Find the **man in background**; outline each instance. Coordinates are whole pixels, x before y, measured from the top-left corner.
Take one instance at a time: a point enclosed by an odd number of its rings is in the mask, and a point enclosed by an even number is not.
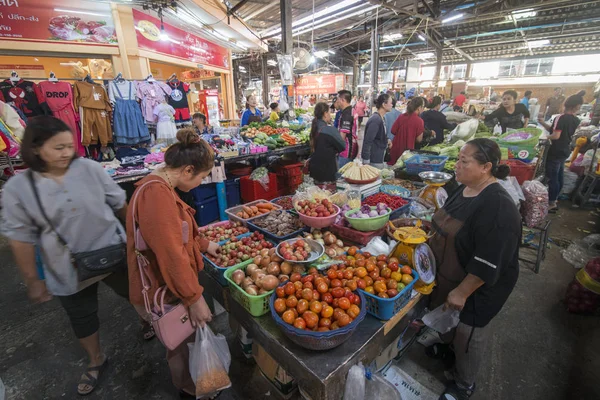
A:
[[[553,97],[549,98],[546,103],[546,109],[545,113],[544,120],[547,121],[555,114],[560,114],[562,110],[562,106],[565,100],[562,88],[557,87],[554,89],[554,93]]]
[[[532,93],[532,91],[530,90],[526,90],[528,91],[525,91],[523,99],[522,98],[520,102],[525,105],[528,110],[529,108],[529,101],[531,97]]]
[[[212,134],[213,130],[211,126],[206,125],[206,117],[204,114],[200,113],[194,113],[192,119],[193,117],[193,123],[195,130],[198,135],[208,134]]]
[[[455,112],[456,111],[461,111],[466,100],[466,96],[464,91],[461,91],[459,95],[455,97],[453,104]]]

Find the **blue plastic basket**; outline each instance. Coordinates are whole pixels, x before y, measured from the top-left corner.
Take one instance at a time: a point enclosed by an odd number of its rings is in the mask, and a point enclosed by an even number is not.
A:
[[[413,281],[402,290],[398,295],[393,298],[381,298],[375,295],[369,293],[361,289],[358,290],[365,295],[367,312],[377,318],[383,320],[389,320],[398,312],[407,305],[411,298],[412,288],[419,277],[417,272],[413,268]]]
[[[381,185],[380,188],[380,192],[390,195],[390,196],[394,196],[406,198],[410,197],[411,192],[407,189],[401,186],[397,185]]]
[[[348,325],[333,331],[317,332],[310,330],[302,330],[295,327],[284,322],[274,309],[274,302],[277,297],[276,292],[273,293],[270,300],[270,308],[272,317],[283,332],[288,338],[298,345],[306,349],[319,351],[331,349],[340,345],[349,339],[360,323],[366,317],[366,299],[363,293],[357,291],[356,293],[360,296],[361,302],[360,304],[361,310],[358,316]],[[280,286],[286,285],[283,282]]]
[[[442,171],[448,158],[447,156],[437,156],[431,155],[417,154],[412,157],[406,161],[406,169],[407,173],[413,175],[417,175],[421,172],[430,171]],[[437,164],[430,163],[426,163],[425,160],[437,160],[441,161]]]
[[[409,211],[411,203],[413,202],[409,201],[407,204],[393,211],[390,215],[390,221],[400,218],[401,216]]]
[[[219,267],[207,257],[203,254],[204,263],[205,271],[218,281],[222,286],[228,286],[228,281],[225,279],[224,274],[229,268],[243,267],[252,263],[254,259],[252,258],[241,263],[235,265],[231,267]]]

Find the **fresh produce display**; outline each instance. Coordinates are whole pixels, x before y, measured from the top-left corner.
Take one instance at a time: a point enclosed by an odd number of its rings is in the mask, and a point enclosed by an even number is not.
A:
[[[311,217],[328,217],[337,213],[336,206],[331,202],[327,199],[316,199],[312,200],[302,200],[296,203],[295,208],[298,212],[304,215]]]
[[[289,135],[291,134],[286,133],[282,133],[280,136],[281,139],[285,141],[289,146],[298,144],[298,139],[297,141],[296,137]]]
[[[384,204],[391,209],[395,210],[407,204],[408,204],[408,200],[398,196],[394,196],[384,193],[380,192],[369,196],[363,200],[363,204],[370,206],[378,206],[378,204]]]
[[[444,170],[450,171],[454,171],[456,166],[457,160],[448,160],[445,165],[444,168]]]
[[[273,290],[281,283],[289,281],[291,278],[295,280],[299,279],[306,271],[304,266],[289,263],[284,261],[275,253],[275,249],[262,249],[258,255],[254,258],[254,262],[245,267],[237,270],[232,273],[231,278],[235,284],[242,288],[246,293],[252,296],[265,294]]]
[[[237,236],[247,233],[250,230],[238,222],[234,222],[230,221],[225,224],[217,226],[208,226],[199,228],[199,232],[201,236],[210,241],[217,242],[230,239]]]
[[[360,313],[360,296],[351,290],[342,288],[341,279],[331,279],[326,276],[319,275],[316,269],[312,268],[306,276],[302,277],[296,276],[291,277],[290,282],[276,288],[276,294],[277,298],[274,302],[274,310],[280,315],[284,322],[299,329],[317,331],[332,331],[349,325]]]
[[[264,133],[270,136],[270,135],[274,135],[278,133],[276,128],[274,128],[270,126],[263,126],[259,128],[259,131]]]
[[[344,178],[359,181],[365,181],[374,179],[379,178],[380,174],[380,170],[369,165],[361,165],[357,163],[353,162],[349,162],[340,169],[339,171]]]
[[[395,163],[394,168],[404,168],[405,166],[405,162],[416,154],[408,150],[405,150]]]
[[[249,127],[248,129],[244,130],[241,131],[241,134],[246,137],[250,138],[254,138],[257,137],[258,134],[261,133],[258,129],[258,128]]]
[[[281,127],[276,129],[276,133],[280,135],[284,134],[288,134],[290,133],[290,129],[285,127]]]
[[[302,261],[309,260],[309,258],[311,251],[310,245],[308,244],[306,240],[301,239],[297,239],[290,242],[282,242],[279,246],[279,252],[285,261]]]
[[[591,314],[596,312],[600,306],[600,280],[600,257],[589,260],[585,267],[580,270],[568,287],[565,300],[567,305],[567,310],[572,313]]]
[[[253,224],[276,236],[282,237],[293,233],[304,227],[304,224],[300,221],[298,217],[291,214],[286,211],[275,210],[267,216],[253,220]]]
[[[205,256],[209,258],[213,263],[222,268],[234,266],[257,256],[265,249],[268,250],[274,247],[272,243],[266,240],[262,234],[255,232],[250,236],[239,239],[235,237],[231,238],[228,242],[221,246],[220,253],[216,257],[206,253]]]
[[[277,148],[285,147],[288,143],[283,139],[278,136],[274,136],[268,137],[264,132],[259,132],[253,140],[255,144],[265,145],[270,149],[268,150],[273,150]]]
[[[299,143],[306,143],[310,141],[310,129],[307,128],[307,129],[302,130],[294,134],[294,136],[298,139]]]
[[[315,229],[310,233],[306,233],[304,238],[312,239],[323,245],[325,248],[325,253],[328,257],[333,258],[344,254],[348,249],[341,240],[337,238],[334,234],[328,231],[323,232],[319,229]]]
[[[272,202],[280,206],[285,210],[290,210],[294,208],[292,202],[292,197],[290,196],[285,196],[280,198],[273,201]]]
[[[259,203],[255,205],[249,206],[241,206],[242,210],[237,212],[235,215],[243,219],[247,219],[255,217],[260,215],[269,213],[274,210],[273,203],[263,202],[265,203]]]
[[[356,290],[357,288],[382,298],[392,298],[398,295],[406,285],[412,282],[412,267],[400,264],[398,259],[394,257],[390,258],[384,255],[374,256],[369,253],[360,253],[357,247],[350,247],[345,255],[336,258],[345,262],[343,264],[331,266],[326,274],[331,281],[331,285],[335,287],[340,287],[352,291]]]
[[[364,219],[373,218],[389,214],[391,211],[385,203],[378,203],[376,206],[372,207],[368,205],[362,205],[361,208],[352,213],[347,215],[347,217],[354,218],[360,218]]]

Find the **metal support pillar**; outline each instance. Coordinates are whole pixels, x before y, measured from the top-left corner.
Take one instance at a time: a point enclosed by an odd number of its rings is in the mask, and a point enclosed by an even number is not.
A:
[[[292,2],[289,0],[280,0],[281,31],[281,40],[282,51],[284,55],[291,55],[293,48],[292,23]],[[290,108],[294,108],[294,97],[291,95],[293,90],[293,86],[291,84],[288,88],[288,94],[287,101],[290,106]]]
[[[439,48],[436,48],[436,64],[433,79],[433,89],[437,96],[440,77],[443,58],[443,50],[440,46]]]
[[[472,75],[473,64],[470,62],[468,62],[467,65],[466,69],[465,80],[470,80],[470,79]]]
[[[261,68],[262,90],[262,100],[264,105],[268,113],[269,101],[269,80],[267,72],[267,53],[263,53],[261,56]]]
[[[358,96],[359,72],[360,74],[358,59],[356,58],[353,64],[353,70],[352,87],[352,91],[354,97],[354,95]]]
[[[370,105],[373,106],[378,95],[379,90],[378,87],[379,53],[379,29],[377,24],[377,20],[372,22],[371,39],[371,88],[372,92],[371,101]]]

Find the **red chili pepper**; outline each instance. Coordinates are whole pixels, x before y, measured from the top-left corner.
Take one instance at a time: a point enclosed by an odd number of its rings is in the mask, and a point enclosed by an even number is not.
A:
[[[375,206],[379,203],[384,203],[393,210],[397,209],[409,203],[408,201],[398,196],[392,196],[385,193],[380,192],[367,197],[363,200],[363,204],[371,206]]]

